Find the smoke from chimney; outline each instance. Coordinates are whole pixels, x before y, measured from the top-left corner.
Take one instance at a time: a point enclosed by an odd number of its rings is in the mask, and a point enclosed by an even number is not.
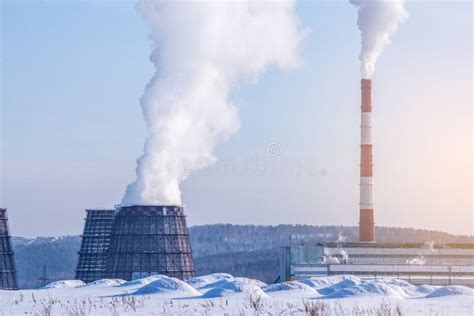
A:
[[[399,25],[405,21],[408,15],[405,9],[403,0],[349,0],[350,3],[358,7],[358,19],[357,23],[361,33],[361,50],[359,58],[361,62],[361,76],[364,80],[372,78],[375,65],[378,58],[383,51],[390,43],[390,38],[398,29]]]
[[[292,1],[276,1],[264,2],[244,0],[227,2],[177,1],[161,1],[143,0],[138,3],[138,10],[151,27],[150,37],[155,47],[150,58],[157,70],[146,87],[141,103],[149,134],[144,147],[144,153],[137,161],[136,180],[128,186],[121,204],[181,204],[180,183],[192,172],[216,162],[213,150],[218,142],[224,140],[239,129],[238,110],[228,99],[229,91],[242,80],[256,81],[268,65],[275,65],[284,69],[295,67],[299,63],[298,48],[304,35],[294,14],[294,5]]]

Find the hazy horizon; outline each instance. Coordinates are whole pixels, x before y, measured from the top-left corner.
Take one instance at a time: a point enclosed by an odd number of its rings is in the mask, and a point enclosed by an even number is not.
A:
[[[299,225],[303,226],[309,224],[289,224],[285,223],[277,224],[246,224],[224,223],[209,223],[211,224],[189,225],[188,224],[189,228],[194,227],[200,227],[208,225],[227,225],[246,226],[269,227],[274,227],[282,225],[293,225],[297,226]],[[75,234],[73,233],[68,234],[52,235],[45,235],[27,236],[11,234],[12,237],[31,239],[38,238],[58,238],[72,236],[79,236],[84,232],[82,231]],[[376,226],[376,230],[378,227],[383,228],[392,228],[411,229],[428,231],[445,233],[456,236],[474,237],[474,234],[462,234],[450,233],[445,231],[437,230],[424,229],[415,227],[409,227],[387,226]],[[355,225],[318,225],[323,226],[331,227],[329,226],[340,227],[351,227],[356,228],[359,226]],[[334,242],[336,242],[340,236],[334,236]],[[309,225],[312,226],[319,226],[317,225]]]

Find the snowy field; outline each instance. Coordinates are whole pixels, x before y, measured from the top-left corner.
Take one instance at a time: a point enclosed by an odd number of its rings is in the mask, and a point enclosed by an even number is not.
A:
[[[362,280],[353,276],[325,277],[268,285],[256,280],[235,277],[222,273],[193,278],[186,282],[164,276],[155,276],[127,282],[120,280],[106,279],[87,284],[76,280],[54,282],[43,288],[36,290],[0,291],[0,315],[141,315],[409,315],[474,315],[474,290],[463,286],[448,286],[442,287],[426,286],[415,286],[401,280],[393,279]]]

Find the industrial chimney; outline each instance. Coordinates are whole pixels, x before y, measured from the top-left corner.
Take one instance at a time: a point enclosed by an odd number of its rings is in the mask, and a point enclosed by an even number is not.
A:
[[[367,79],[361,79],[361,141],[360,186],[360,210],[359,233],[359,242],[375,242],[375,228],[373,204],[372,193],[372,188],[373,184],[372,180],[373,172],[372,154],[371,131],[371,111],[372,107],[371,102],[371,80]]]

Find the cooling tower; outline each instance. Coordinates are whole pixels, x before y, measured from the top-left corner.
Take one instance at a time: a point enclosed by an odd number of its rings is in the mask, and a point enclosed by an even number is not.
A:
[[[14,258],[14,254],[11,242],[11,238],[9,233],[7,213],[7,209],[0,208],[0,289],[17,289],[17,278]]]
[[[118,278],[129,280],[140,278],[156,274],[162,274],[181,279],[187,279],[195,275],[190,241],[183,207],[174,205],[133,205],[119,207],[116,212],[111,236],[106,273],[107,278]]]
[[[371,80],[363,79],[361,81],[361,146],[360,169],[360,210],[359,233],[359,241],[364,242],[375,242],[375,228],[372,191],[373,189],[373,170],[372,153],[371,130],[371,113],[372,109],[371,98]]]
[[[85,282],[89,282],[104,278],[107,260],[107,255],[110,242],[115,210],[101,210],[93,209],[91,210],[86,210],[87,215],[86,215],[80,251],[78,253],[79,255],[75,278]]]

